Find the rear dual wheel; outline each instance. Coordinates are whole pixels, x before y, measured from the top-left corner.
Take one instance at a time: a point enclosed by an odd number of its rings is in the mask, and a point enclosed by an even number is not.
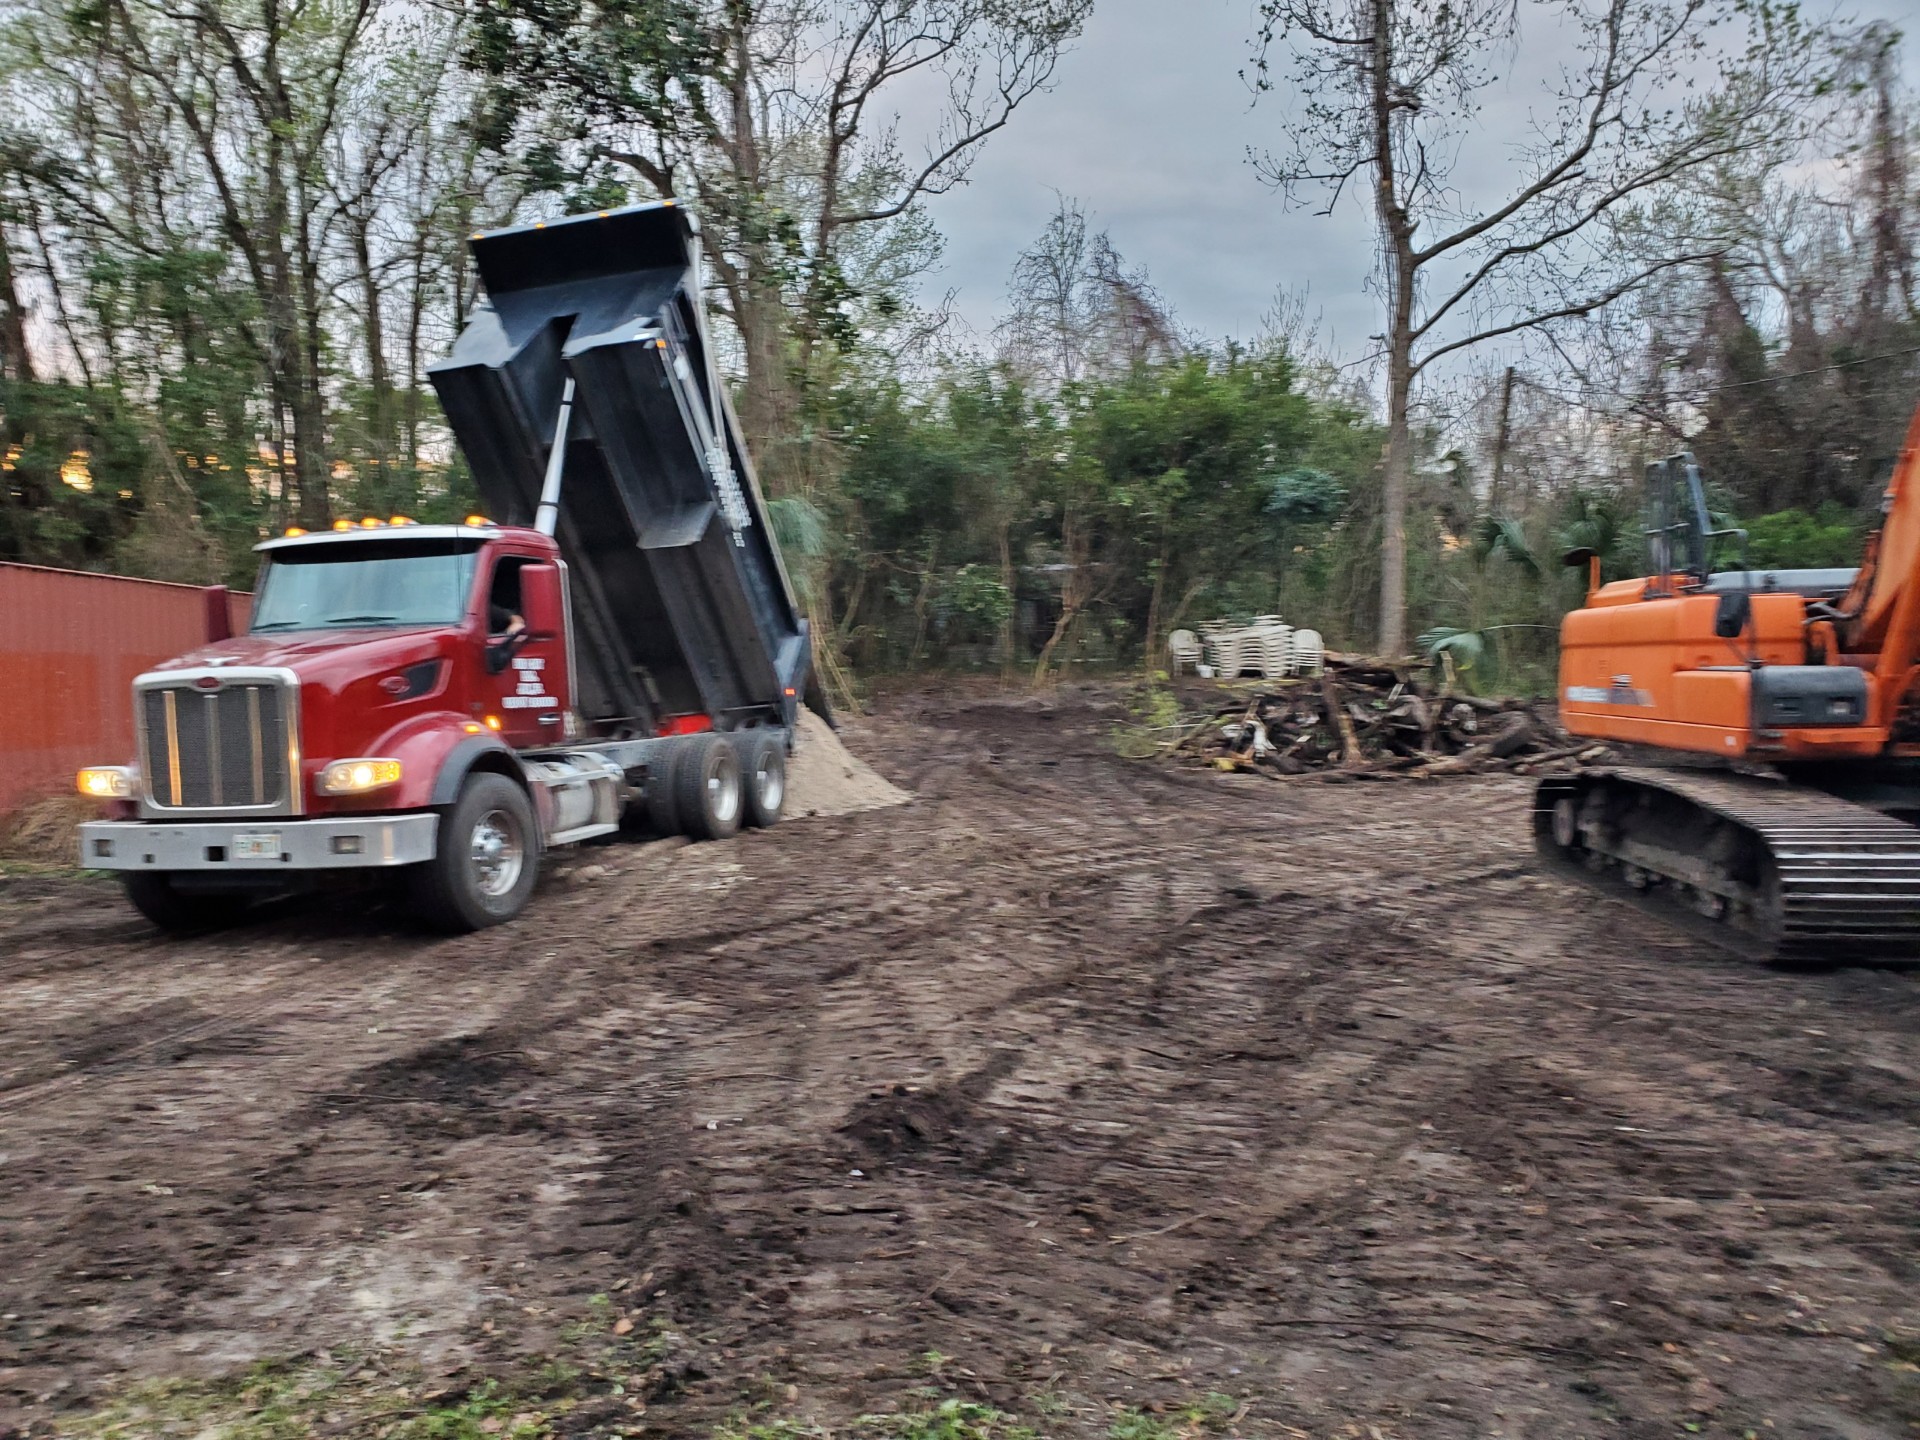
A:
[[[646,801],[650,827],[659,835],[685,834],[696,840],[722,839],[737,833],[744,825],[764,828],[778,822],[786,792],[785,748],[777,734],[749,732],[738,740],[717,733],[684,738],[671,743],[657,778],[650,781]]]
[[[780,736],[763,732],[751,735],[743,745],[746,762],[745,787],[745,821],[756,829],[770,827],[779,821],[785,801],[787,782],[786,746]]]
[[[743,778],[739,752],[720,735],[708,734],[683,741],[672,765],[669,781],[682,831],[695,840],[723,839],[736,833],[741,826],[743,807]]]

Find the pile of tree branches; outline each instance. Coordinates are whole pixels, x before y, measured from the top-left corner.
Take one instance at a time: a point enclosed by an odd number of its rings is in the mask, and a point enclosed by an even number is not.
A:
[[[1372,778],[1425,777],[1496,772],[1531,774],[1560,772],[1610,757],[1606,746],[1567,735],[1558,725],[1553,702],[1490,698],[1458,693],[1423,666],[1331,654],[1320,677],[1264,682],[1256,694],[1219,688],[1201,697],[1200,713],[1161,749],[1161,758],[1220,769],[1282,775],[1317,773]]]

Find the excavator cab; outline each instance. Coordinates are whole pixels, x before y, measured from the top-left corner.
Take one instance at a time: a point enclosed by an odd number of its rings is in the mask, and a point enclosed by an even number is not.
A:
[[[1691,453],[1681,453],[1647,466],[1645,500],[1649,571],[1656,584],[1664,581],[1669,594],[1675,582],[1703,583],[1709,574],[1710,540],[1728,532],[1712,530],[1700,469]],[[1744,544],[1745,532],[1738,532]]]

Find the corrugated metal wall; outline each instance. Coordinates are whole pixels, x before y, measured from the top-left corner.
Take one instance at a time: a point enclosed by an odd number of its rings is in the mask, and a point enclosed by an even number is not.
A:
[[[88,763],[126,763],[134,757],[130,681],[154,663],[206,642],[209,593],[198,587],[0,563],[0,815],[39,795],[72,790],[74,771]],[[247,625],[251,596],[228,596],[232,628],[237,632]]]

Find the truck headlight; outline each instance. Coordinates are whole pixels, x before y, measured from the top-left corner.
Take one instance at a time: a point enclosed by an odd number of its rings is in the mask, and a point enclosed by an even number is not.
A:
[[[77,774],[77,788],[82,795],[97,799],[124,799],[133,797],[136,789],[137,771],[130,767],[109,767],[86,767]]]
[[[321,771],[318,784],[319,792],[329,795],[348,795],[364,793],[395,784],[402,778],[402,764],[396,759],[360,758],[333,762]]]

